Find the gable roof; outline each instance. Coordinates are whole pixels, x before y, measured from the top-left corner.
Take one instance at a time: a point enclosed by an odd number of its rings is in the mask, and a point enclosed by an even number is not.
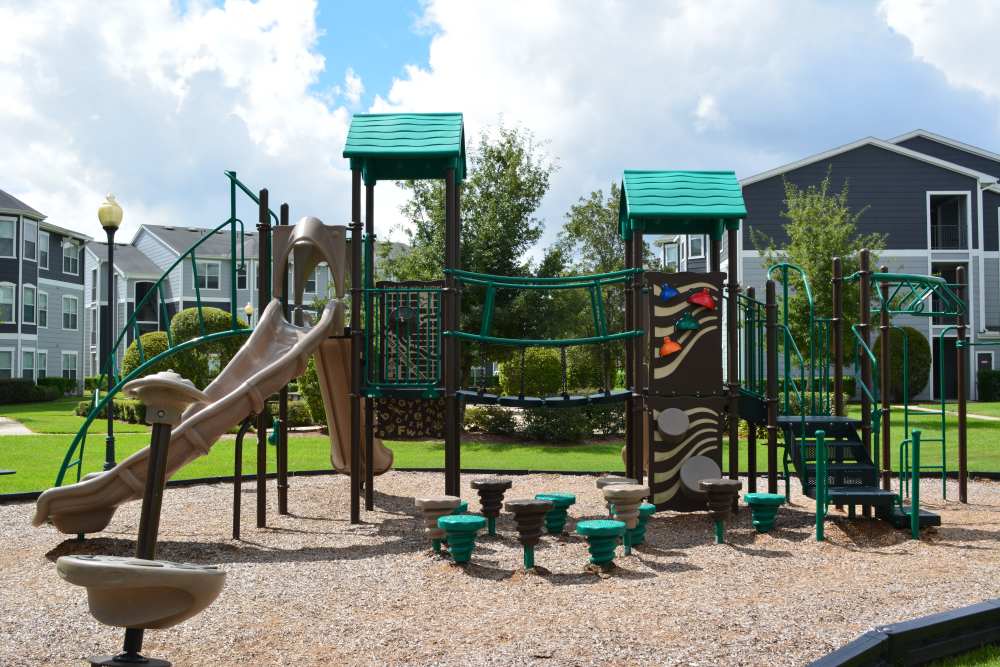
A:
[[[970,153],[994,161],[1000,162],[1000,154],[994,153],[978,147],[968,144],[921,129],[917,129],[890,139],[889,142],[895,144],[901,143],[910,139],[920,137]]]
[[[179,256],[186,252],[192,246],[212,230],[205,228],[152,225],[145,224],[140,226],[138,234],[146,231],[165,244]],[[228,231],[219,230],[201,244],[196,252],[197,257],[211,258],[215,259],[220,258],[229,259],[231,252],[230,237]],[[248,259],[255,259],[257,255],[257,233],[247,231],[244,235],[243,251]]]
[[[997,178],[986,173],[971,169],[889,142],[872,137],[867,137],[856,141],[746,178],[740,180],[740,186],[746,186],[818,162],[825,160],[864,146],[874,146],[913,159],[968,176],[977,180],[982,187],[997,183]]]
[[[24,215],[39,220],[43,220],[46,216],[5,191],[0,190],[0,213],[4,213],[18,215]]]
[[[378,114],[355,114],[352,119],[342,156],[350,159],[351,170],[360,169],[365,183],[371,185],[379,180],[444,179],[447,169],[454,169],[456,179],[459,183],[465,178],[466,164],[463,117],[461,113],[382,113]]]
[[[127,278],[141,278],[158,279],[164,271],[137,248],[131,245],[115,243],[115,252],[114,263],[117,272]],[[106,242],[91,242],[86,244],[86,249],[102,263],[107,261],[108,247]]]
[[[630,238],[633,230],[654,234],[709,234],[715,239],[721,239],[722,230],[726,223],[736,224],[747,215],[740,185],[732,171],[651,171],[625,170],[623,177],[619,210],[620,235],[625,239]]]

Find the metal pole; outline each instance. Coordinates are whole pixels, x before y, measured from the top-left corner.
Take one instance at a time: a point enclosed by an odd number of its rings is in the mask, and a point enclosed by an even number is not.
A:
[[[858,330],[861,338],[866,348],[870,349],[869,329],[870,313],[870,275],[871,271],[870,252],[863,248],[860,253],[859,288],[860,292]],[[865,391],[861,391],[861,421],[862,440],[867,451],[872,455],[872,404]],[[861,382],[870,392],[873,386],[871,361],[865,349],[860,355],[861,373]]]
[[[886,490],[890,490],[891,478],[891,453],[890,449],[891,435],[891,422],[890,418],[891,400],[891,359],[890,318],[888,310],[889,288],[888,283],[882,282],[879,287],[881,304],[880,311],[880,372],[881,414],[882,487]],[[886,273],[889,269],[884,265],[880,267],[880,272]]]
[[[911,495],[911,537],[914,539],[919,539],[919,521],[920,513],[919,508],[920,502],[919,497],[920,473],[919,475],[920,457],[921,433],[920,429],[913,429],[911,436]]]
[[[364,401],[365,417],[365,508],[369,511],[374,510],[374,401],[371,397]],[[375,234],[374,229],[374,185],[366,185],[365,196],[365,215],[366,243],[365,250],[367,270],[364,278],[366,290],[374,287]],[[373,310],[369,305],[369,296],[365,299],[365,329],[368,338],[366,360],[369,365],[373,363],[372,358],[374,354],[374,327]]]
[[[276,453],[278,505],[279,514],[288,515],[288,491],[289,487],[288,476],[288,385],[284,384],[279,393],[279,420]],[[290,317],[289,300],[289,281],[287,277],[282,282],[282,291],[280,297],[286,321]],[[287,203],[282,203],[279,215],[280,225],[289,226],[289,207]]]
[[[645,442],[645,435],[647,427],[645,416],[645,386],[643,345],[634,343],[632,356],[633,370],[632,377],[634,382],[633,397],[630,407],[633,413],[630,437],[632,441],[631,453],[632,459],[632,477],[641,484],[643,479],[644,465],[642,454]],[[643,279],[641,272],[636,272],[632,278],[633,288],[631,296],[633,302],[632,313],[635,330],[644,330]],[[642,269],[645,247],[642,230],[634,230],[632,236],[632,256],[636,269]]]
[[[447,495],[460,496],[460,407],[457,394],[460,372],[459,339],[448,335],[443,342],[445,381],[445,490]],[[455,170],[449,168],[446,173],[445,268],[459,268],[460,261],[459,228],[457,222],[456,192],[457,188]],[[446,330],[457,330],[459,326],[458,285],[453,276],[446,274],[444,296],[444,326]]]
[[[235,440],[234,455],[234,472],[232,536],[234,540],[240,540],[242,485],[242,476],[243,472],[242,463],[244,437],[252,426],[254,421],[252,414],[242,421]]]
[[[105,375],[107,379],[107,392],[110,393],[114,385],[114,378],[116,370],[115,355],[113,349],[115,337],[115,326],[117,301],[116,297],[114,265],[114,239],[116,228],[112,227],[105,227],[108,246],[107,281],[108,315],[102,340],[106,341],[105,350]],[[109,470],[115,467],[116,461],[114,427],[114,399],[107,401],[106,406],[107,429],[104,470]]]
[[[633,360],[638,352],[634,337],[625,340],[625,383],[630,392],[626,399],[625,410],[626,477],[635,478],[634,433],[636,429],[634,419],[633,406],[637,396],[636,378],[634,372]],[[629,280],[625,285],[625,330],[630,331],[635,330],[633,295],[636,289],[636,280]],[[627,269],[635,268],[634,247],[630,239],[625,244],[625,265]]]
[[[745,375],[748,379],[750,386],[756,390],[755,383],[754,363],[756,348],[759,343],[756,339],[757,328],[756,317],[756,312],[754,308],[755,295],[755,288],[751,286],[746,289],[749,302],[744,323],[745,331]],[[748,419],[747,453],[748,491],[752,493],[757,491],[757,463],[756,459],[757,437],[757,424]]]
[[[824,541],[824,535],[828,479],[827,466],[827,452],[825,440],[825,432],[818,429],[815,433],[816,461],[815,468],[815,492],[816,498],[815,521],[816,541]]]
[[[351,359],[350,434],[351,439],[350,482],[351,493],[350,506],[350,520],[352,524],[360,524],[361,448],[361,364],[363,333],[361,327],[361,313],[363,296],[361,270],[362,225],[360,220],[361,214],[361,172],[355,168],[352,172],[351,248],[351,314],[350,324],[351,344]]]
[[[711,237],[710,244],[710,272],[721,272],[721,241]]]
[[[778,413],[778,374],[777,367],[778,355],[776,286],[773,280],[768,280],[766,283],[765,298],[766,340],[766,387],[767,425],[767,455],[768,493],[776,494],[778,490],[777,477],[778,455],[777,419]]]
[[[727,305],[727,385],[729,397],[729,457],[728,474],[731,479],[738,479],[739,415],[739,406],[740,384],[738,375],[739,353],[739,334],[737,318],[737,301],[739,289],[738,276],[738,263],[733,256],[728,263],[727,292],[728,296]],[[730,249],[737,248],[737,227],[732,225],[727,228],[727,244]]]
[[[956,342],[957,360],[956,378],[957,382],[958,426],[959,499],[961,503],[968,503],[967,483],[968,479],[967,456],[967,380],[968,358],[967,333],[964,309],[959,314],[957,320],[957,337]],[[956,269],[957,290],[959,299],[964,307],[966,296],[966,268],[961,266]],[[945,386],[941,386],[942,394],[945,390]]]
[[[270,271],[270,243],[269,196],[267,188],[259,191],[258,248],[258,313],[262,314],[271,298]],[[267,443],[268,411],[265,405],[257,416],[256,427],[257,443],[256,480],[256,524],[258,528],[266,527],[266,492]]]
[[[841,258],[833,258],[832,300],[833,314],[832,322],[834,367],[834,416],[844,416],[843,383],[844,362],[843,357],[843,272]]]

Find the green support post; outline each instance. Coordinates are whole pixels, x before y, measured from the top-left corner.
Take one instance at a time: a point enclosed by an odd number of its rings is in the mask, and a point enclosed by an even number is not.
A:
[[[919,539],[920,518],[919,499],[919,491],[920,477],[919,473],[920,457],[920,447],[921,429],[915,429],[912,431],[911,444],[911,511],[910,509],[911,537],[914,539]]]
[[[827,455],[824,430],[817,430],[815,434],[816,457],[815,478],[816,514],[815,518],[816,524],[816,541],[824,541],[824,534],[828,479],[827,468]]]

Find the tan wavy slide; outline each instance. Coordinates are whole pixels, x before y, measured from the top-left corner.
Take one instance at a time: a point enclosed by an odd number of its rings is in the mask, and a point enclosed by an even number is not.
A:
[[[317,373],[329,423],[329,433],[331,445],[330,457],[331,463],[337,471],[346,474],[350,473],[351,450],[350,445],[350,389],[351,379],[350,356],[350,339],[345,337],[325,339],[320,345],[315,354]],[[390,469],[393,462],[393,452],[384,446],[380,438],[374,438],[373,473],[379,475]],[[361,419],[362,447],[361,452],[365,453],[364,444],[365,412],[362,401]],[[366,459],[362,457],[361,468],[363,473]]]
[[[228,365],[205,390],[211,402],[189,406],[180,425],[173,430],[167,458],[168,478],[185,464],[208,453],[213,444],[229,429],[252,412],[262,411],[266,398],[303,373],[309,358],[343,322],[342,302],[330,300],[314,327],[297,327],[285,321],[277,298],[266,307],[255,329]],[[99,532],[108,525],[118,505],[142,497],[147,473],[148,448],[140,450],[107,472],[90,474],[79,483],[47,490],[37,499],[33,525],[40,525],[50,519],[59,531],[69,534]],[[350,379],[329,377],[324,384],[333,387],[332,402],[324,389],[329,419],[337,422],[339,430],[343,415],[349,420],[349,413],[329,409],[343,400]],[[321,378],[336,370],[330,363]]]

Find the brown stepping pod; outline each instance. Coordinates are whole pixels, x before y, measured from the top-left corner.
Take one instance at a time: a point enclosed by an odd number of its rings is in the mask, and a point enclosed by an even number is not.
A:
[[[432,497],[415,498],[415,506],[421,513],[425,527],[425,532],[432,541],[432,546],[435,552],[440,552],[442,540],[446,537],[445,531],[438,527],[438,519],[442,516],[449,515],[459,506],[461,499],[454,496],[432,496]]]
[[[620,475],[608,475],[597,478],[596,485],[599,490],[603,490],[607,486],[619,484],[639,484],[638,480]],[[607,502],[608,514],[613,517],[613,508],[611,502]]]
[[[504,508],[514,516],[518,532],[518,538],[524,549],[524,569],[532,569],[534,565],[534,549],[541,539],[546,514],[552,509],[553,505],[552,501],[537,499],[522,499],[505,502]]]
[[[716,543],[724,543],[724,521],[729,517],[733,510],[733,505],[741,488],[741,481],[733,479],[704,479],[699,482],[699,487],[706,495],[708,511],[715,523]]]
[[[496,520],[500,513],[503,503],[503,497],[506,491],[512,487],[512,481],[508,479],[492,477],[472,481],[471,486],[478,491],[481,507],[481,514],[488,519],[488,535],[496,535]]]
[[[614,507],[615,518],[626,524],[626,530],[624,538],[624,555],[629,555],[631,551],[630,536],[630,531],[636,527],[639,517],[639,507],[649,493],[649,489],[646,485],[632,484],[613,484],[603,488],[603,493],[607,502]]]

